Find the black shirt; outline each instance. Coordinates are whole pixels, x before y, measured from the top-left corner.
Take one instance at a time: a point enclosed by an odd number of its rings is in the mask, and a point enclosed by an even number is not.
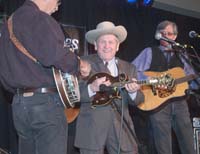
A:
[[[0,79],[2,83],[6,89],[12,92],[17,88],[30,88],[46,87],[55,86],[51,67],[53,66],[63,71],[71,74],[75,73],[78,69],[78,60],[76,55],[64,48],[64,35],[59,25],[54,18],[44,12],[40,11],[38,7],[32,2],[28,0],[13,14],[13,32],[17,38],[30,53],[33,56],[43,65],[36,64],[30,59],[17,49],[10,39],[8,30],[7,23],[3,25],[1,34],[0,43]]]

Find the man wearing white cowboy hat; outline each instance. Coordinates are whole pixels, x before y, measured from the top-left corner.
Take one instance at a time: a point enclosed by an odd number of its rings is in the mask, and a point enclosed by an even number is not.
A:
[[[94,101],[100,93],[112,95],[113,90],[108,87],[113,83],[109,77],[118,77],[119,74],[123,73],[127,75],[130,81],[135,81],[137,76],[135,66],[116,57],[115,56],[120,44],[126,39],[127,35],[126,29],[122,26],[115,26],[112,22],[106,21],[100,23],[99,23],[95,29],[87,32],[85,37],[88,42],[94,45],[97,52],[97,54],[93,54],[82,58],[90,63],[90,67],[88,70],[89,80],[80,81],[80,84],[86,86],[80,86],[82,94],[85,98],[82,98],[80,113],[77,122],[75,144],[80,150],[80,154],[103,154],[105,147],[109,154],[138,154],[138,149],[137,144],[134,138],[131,133],[135,134],[134,133],[134,127],[128,111],[128,103],[135,105],[137,101],[138,102],[143,101],[143,95],[139,90],[140,86],[134,82],[132,82],[125,84],[124,88],[120,89],[120,96],[122,99],[119,98],[113,99],[110,97],[109,101],[105,101],[105,103],[92,109],[91,104],[93,105]],[[123,124],[123,128],[121,128],[121,123],[122,121],[120,115],[116,110],[118,107],[128,125]],[[100,72],[108,73],[104,76],[98,77],[93,74]],[[114,94],[117,91],[119,90],[114,90]],[[95,76],[93,80],[90,79]],[[102,97],[98,98],[102,100]],[[85,89],[81,88],[85,87]]]

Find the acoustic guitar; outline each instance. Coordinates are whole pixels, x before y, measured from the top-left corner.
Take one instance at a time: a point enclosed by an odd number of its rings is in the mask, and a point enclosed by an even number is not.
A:
[[[155,87],[159,85],[166,85],[169,87],[173,87],[173,85],[174,79],[168,74],[160,75],[162,76],[152,77],[152,78],[147,80],[133,81],[129,81],[128,76],[125,74],[120,74],[116,77],[114,77],[107,73],[96,73],[88,80],[88,84],[92,83],[95,79],[103,77],[106,77],[106,80],[110,80],[111,84],[108,88],[107,86],[108,89],[102,90],[100,86],[100,91],[96,93],[93,97],[92,104],[91,103],[92,108],[98,107],[99,106],[103,106],[107,105],[111,103],[113,99],[121,99],[120,93],[120,89],[124,88],[125,84],[133,82],[137,82],[136,83],[141,85],[145,85],[149,87],[151,86]],[[106,89],[106,86],[105,87]]]
[[[140,103],[137,107],[141,110],[146,111],[153,111],[156,109],[158,109],[170,101],[167,100],[175,99],[173,100],[178,99],[181,97],[185,96],[185,90],[188,89],[189,86],[187,82],[188,81],[192,80],[198,77],[198,75],[192,74],[187,76],[186,77],[183,69],[179,67],[176,67],[164,72],[151,72],[151,71],[143,73],[147,76],[151,77],[155,77],[159,76],[163,74],[170,74],[171,77],[174,78],[173,86],[171,88],[163,89],[156,89],[156,93],[152,93],[152,88],[148,86],[142,86],[141,89],[142,90],[145,97],[144,102]]]
[[[116,77],[112,77],[110,74],[104,73],[98,73],[94,75],[89,79],[88,84],[95,80],[95,79],[106,76],[107,80],[111,80],[111,86],[108,88],[112,88],[112,92],[105,91],[101,91],[97,92],[93,99],[92,103],[92,107],[95,107],[107,105],[111,103],[113,99],[119,98],[120,99],[119,89],[123,88],[125,84],[129,83],[134,82],[141,85],[141,89],[144,95],[144,102],[142,102],[137,106],[140,110],[145,111],[152,111],[158,108],[163,105],[169,100],[173,98],[179,98],[185,95],[185,90],[189,88],[187,81],[197,78],[199,76],[192,74],[187,76],[186,77],[183,69],[179,67],[177,67],[164,72],[146,72],[144,73],[145,75],[150,77],[151,78],[147,80],[129,81],[128,77],[124,74],[120,74],[120,75]],[[159,88],[160,85],[163,85],[167,88]]]

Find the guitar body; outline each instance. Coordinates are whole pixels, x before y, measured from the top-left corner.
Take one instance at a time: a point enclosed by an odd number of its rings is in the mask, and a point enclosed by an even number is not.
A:
[[[173,89],[169,91],[167,91],[157,90],[156,93],[158,94],[154,95],[154,94],[152,91],[152,90],[151,86],[141,86],[141,89],[144,94],[145,98],[144,97],[144,102],[140,103],[137,107],[141,110],[146,111],[151,111],[158,108],[168,102],[166,101],[172,99],[175,99],[185,95],[185,90],[189,87],[187,82],[182,82],[184,83],[176,84],[175,82],[175,85]],[[174,79],[176,79],[181,78],[185,76],[184,70],[181,68],[177,67],[164,72],[147,72],[143,73],[147,76],[152,77],[162,76],[160,75],[167,73],[171,74]]]
[[[152,111],[159,108],[164,105],[169,101],[167,100],[175,100],[179,99],[184,96],[185,96],[185,90],[188,89],[189,85],[188,85],[187,81],[194,79],[198,77],[198,75],[192,74],[187,76],[186,77],[183,69],[179,67],[175,67],[177,68],[169,69],[168,71],[162,72],[155,72],[147,71],[149,72],[144,72],[145,75],[150,77],[150,79],[146,80],[129,81],[127,76],[125,74],[121,74],[117,77],[113,77],[109,74],[105,73],[98,73],[94,75],[89,79],[88,84],[93,82],[95,79],[106,76],[106,79],[111,81],[110,89],[102,91],[97,92],[93,99],[92,103],[92,107],[94,107],[106,105],[111,103],[113,99],[117,98],[118,99],[122,98],[120,97],[119,88],[124,88],[124,85],[128,83],[135,82],[141,85],[141,89],[144,95],[144,102],[142,102],[137,106],[140,110],[147,111]],[[159,87],[163,85],[165,88]]]

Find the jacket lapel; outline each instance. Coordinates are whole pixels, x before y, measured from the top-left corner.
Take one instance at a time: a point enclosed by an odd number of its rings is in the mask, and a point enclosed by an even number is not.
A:
[[[111,74],[110,73],[110,72],[106,66],[105,66],[103,61],[98,57],[98,55],[95,56],[97,56],[95,61],[95,66],[97,67],[96,70],[98,72],[103,72]]]
[[[118,70],[118,75],[124,72],[122,72],[123,69],[124,71],[123,66],[119,58],[116,58],[116,63]]]

